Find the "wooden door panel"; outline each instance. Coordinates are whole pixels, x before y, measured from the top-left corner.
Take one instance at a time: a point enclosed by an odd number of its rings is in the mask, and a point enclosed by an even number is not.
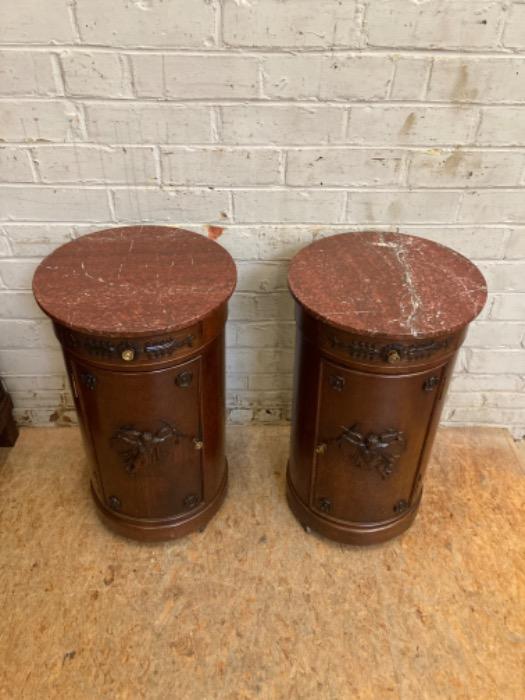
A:
[[[118,372],[86,366],[77,361],[73,362],[75,381],[92,435],[97,460],[103,467],[101,471],[106,504],[124,515],[149,519],[168,517],[193,510],[202,502],[200,383],[201,362],[198,358],[172,368],[147,372]]]
[[[430,371],[407,375],[388,376],[348,370],[336,364],[322,360],[320,408],[317,431],[314,487],[310,507],[333,518],[355,522],[377,522],[394,518],[408,508],[427,429],[442,377],[444,365]]]

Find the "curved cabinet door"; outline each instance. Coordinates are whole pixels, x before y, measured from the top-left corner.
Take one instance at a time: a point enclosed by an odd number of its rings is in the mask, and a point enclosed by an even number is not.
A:
[[[418,467],[433,409],[443,383],[444,366],[425,372],[407,375],[391,376],[352,371],[327,361],[322,361],[320,406],[316,440],[313,488],[311,494],[311,507],[323,515],[348,522],[373,523],[393,519],[408,508],[417,477]]]
[[[96,459],[100,466],[104,502],[108,507],[124,515],[149,519],[160,519],[185,513],[198,507],[202,502],[202,445],[200,403],[200,357],[189,362],[167,369],[144,372],[119,372],[94,368],[77,361],[71,361],[75,385],[82,411],[90,431]]]

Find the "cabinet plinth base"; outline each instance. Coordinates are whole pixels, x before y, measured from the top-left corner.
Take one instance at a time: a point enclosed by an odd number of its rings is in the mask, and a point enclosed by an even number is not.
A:
[[[364,524],[351,523],[346,524],[325,518],[311,510],[299,497],[290,480],[288,472],[287,477],[287,500],[290,508],[295,516],[304,528],[310,528],[314,531],[328,538],[342,543],[354,545],[372,545],[385,542],[401,534],[409,528],[416,516],[421,500],[421,495],[412,507],[397,518],[384,523]]]
[[[228,474],[228,466],[226,461],[223,479],[217,494],[203,509],[184,515],[151,521],[129,518],[109,509],[102,503],[91,485],[91,492],[96,506],[97,512],[103,523],[110,529],[120,535],[135,540],[146,542],[159,542],[177,539],[196,531],[203,531],[205,527],[219,509],[225,498],[227,490]]]

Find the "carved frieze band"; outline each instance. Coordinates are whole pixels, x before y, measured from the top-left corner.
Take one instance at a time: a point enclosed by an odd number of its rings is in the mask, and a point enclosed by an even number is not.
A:
[[[357,340],[342,340],[335,336],[330,336],[329,341],[333,349],[343,349],[352,359],[373,360],[382,360],[391,364],[401,361],[419,360],[430,356],[436,352],[447,348],[450,342],[449,338],[434,340],[406,345],[399,343],[377,344],[372,342]]]
[[[84,335],[59,327],[58,331],[61,342],[67,347],[73,350],[81,350],[94,357],[105,359],[117,359],[122,358],[126,360],[136,359],[143,354],[148,359],[160,359],[164,357],[168,357],[176,351],[185,347],[192,348],[195,339],[192,334],[177,338],[168,338],[160,340],[154,340],[140,341],[135,339],[116,342],[109,339]]]

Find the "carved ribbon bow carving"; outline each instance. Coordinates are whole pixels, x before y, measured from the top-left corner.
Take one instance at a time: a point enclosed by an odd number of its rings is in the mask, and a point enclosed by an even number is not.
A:
[[[161,427],[155,432],[144,431],[144,432],[139,431],[130,426],[124,426],[118,429],[111,440],[122,443],[117,448],[123,459],[127,473],[131,474],[136,472],[138,468],[152,466],[159,458],[158,449],[161,444],[171,440],[178,444],[180,439],[186,436],[163,420]]]
[[[406,445],[404,433],[394,430],[388,430],[378,434],[372,433],[365,435],[357,431],[357,423],[349,427],[342,425],[342,433],[334,440],[340,447],[344,444],[350,444],[353,449],[353,461],[357,467],[363,468],[376,469],[380,475],[382,479],[387,479],[392,475],[394,468]]]

